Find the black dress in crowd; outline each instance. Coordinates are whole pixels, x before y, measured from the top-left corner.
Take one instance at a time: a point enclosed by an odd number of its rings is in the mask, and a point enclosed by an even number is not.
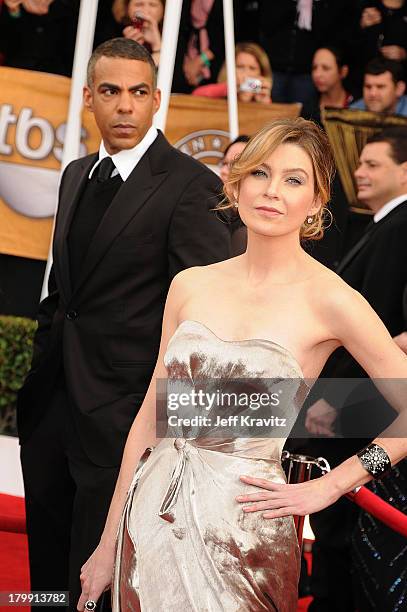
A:
[[[0,51],[4,56],[4,65],[12,67],[71,76],[76,34],[76,30],[80,4],[79,0],[55,0],[50,5],[47,15],[36,15],[26,11],[22,6],[16,16],[12,16],[4,5],[0,11]]]
[[[366,512],[361,511],[352,538],[352,556],[354,575],[356,599],[355,603],[359,612],[399,612],[407,610],[407,540],[375,518]],[[365,485],[377,495],[405,514],[407,513],[407,461],[404,460],[394,467],[389,475],[380,480]]]

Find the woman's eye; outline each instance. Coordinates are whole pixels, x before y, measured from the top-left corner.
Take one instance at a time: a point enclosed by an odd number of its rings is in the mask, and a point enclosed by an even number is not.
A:
[[[304,183],[303,182],[300,178],[296,177],[288,177],[287,180],[290,184],[296,185],[300,185]]]
[[[253,176],[266,177],[267,177],[267,175],[265,171],[260,169],[256,169],[251,173]]]

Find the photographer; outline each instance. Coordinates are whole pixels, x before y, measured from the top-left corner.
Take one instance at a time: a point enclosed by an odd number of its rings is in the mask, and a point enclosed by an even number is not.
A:
[[[241,102],[250,102],[271,103],[272,72],[268,58],[264,50],[258,44],[247,42],[237,43],[235,49],[236,71],[236,76],[238,92],[238,100]],[[202,86],[195,89],[191,95],[215,98],[223,98],[227,97],[226,67],[224,63],[219,73],[218,83]]]
[[[129,38],[142,45],[152,54],[155,64],[158,66],[160,58],[162,29],[165,7],[165,0],[115,0],[112,9],[113,14],[117,22],[125,26],[122,32],[124,37]]]

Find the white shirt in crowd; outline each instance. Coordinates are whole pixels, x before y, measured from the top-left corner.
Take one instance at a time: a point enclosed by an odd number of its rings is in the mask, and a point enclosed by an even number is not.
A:
[[[378,211],[376,213],[373,218],[373,221],[376,223],[382,219],[394,209],[402,203],[407,201],[407,193],[393,199],[388,202]]]

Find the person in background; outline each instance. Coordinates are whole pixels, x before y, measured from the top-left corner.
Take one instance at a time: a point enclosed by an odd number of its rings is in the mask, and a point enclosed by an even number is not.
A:
[[[4,66],[71,76],[75,45],[76,31],[80,1],[76,0],[68,2],[64,0],[5,0],[0,16],[0,51],[4,57]]]
[[[190,89],[202,84],[215,81],[224,58],[224,35],[222,26],[223,16],[223,5],[222,0],[188,0],[184,4],[180,27],[180,33],[182,54],[176,62],[182,66],[183,79]],[[182,45],[182,37],[184,40]]]
[[[354,0],[264,0],[259,3],[258,17],[260,26],[259,41],[268,54],[273,72],[273,101],[285,103],[300,102],[304,104],[314,97],[315,92],[311,77],[311,65],[314,54],[317,49],[328,44],[342,47],[348,38],[347,32],[353,25],[356,6]]]
[[[388,59],[405,62],[407,58],[407,8],[405,0],[364,0],[359,3],[360,7],[355,22],[355,30],[352,36],[352,52],[354,67],[352,78],[360,91],[363,84],[363,71],[366,64],[378,54]]]
[[[161,46],[161,37],[165,6],[165,0],[115,0],[112,7],[112,11],[114,16],[117,21],[125,26],[122,32],[123,36],[131,39],[146,47],[153,57],[155,64],[158,66],[160,58]]]
[[[237,44],[235,48],[236,72],[236,76],[238,91],[238,100],[241,102],[250,102],[271,103],[272,74],[270,63],[266,53],[259,45],[249,42],[243,42]],[[199,87],[192,92],[193,95],[206,97],[219,98],[227,97],[227,78],[226,65],[224,64],[219,72],[218,83],[214,84],[210,84]]]
[[[362,110],[407,116],[407,96],[405,95],[406,85],[404,81],[403,67],[400,63],[394,60],[384,58],[379,56],[368,63],[365,70],[363,90],[363,98],[351,104],[350,108]]]
[[[224,184],[229,180],[230,171],[233,164],[245,148],[250,139],[250,137],[246,135],[239,135],[236,139],[229,143],[224,152],[223,158],[219,164],[219,174],[221,179]],[[243,253],[246,251],[247,243],[247,230],[243,223],[241,222],[240,217],[235,215],[231,216],[227,214],[230,211],[222,211],[228,223],[230,223],[231,229],[231,233],[232,255],[238,255]]]
[[[338,48],[328,46],[319,48],[314,55],[312,63],[312,78],[317,94],[311,101],[303,105],[301,116],[316,122],[322,127],[321,114],[321,108],[328,107],[346,108],[353,98],[346,90],[343,83],[348,74],[348,66],[345,61],[343,51]],[[334,270],[342,256],[349,219],[349,206],[338,174],[336,174],[333,182],[332,195],[330,206],[330,210],[332,214],[332,222],[325,232],[321,240],[305,244],[304,247],[312,256],[325,265]]]
[[[30,13],[38,15],[44,15],[48,13],[49,7],[54,0],[4,0],[4,5],[8,7],[10,13],[13,17],[18,18],[21,14],[21,8]],[[0,2],[0,8],[3,3],[3,2]]]
[[[223,18],[223,0],[183,0],[179,31],[177,52],[174,69],[172,91],[179,93],[191,93],[197,86],[216,82],[221,67],[225,57]],[[237,42],[248,40],[258,43],[258,23],[259,3],[248,0],[233,0],[233,9],[235,24],[235,34]]]
[[[407,8],[404,0],[367,0],[361,14],[360,21],[360,27],[365,35],[363,41],[363,47],[367,53],[372,52],[370,58],[376,54],[378,49],[383,56],[387,58],[399,61],[407,60]]]
[[[399,347],[406,325],[407,300],[406,291],[407,274],[405,264],[407,253],[405,237],[407,232],[407,128],[392,127],[386,129],[370,138],[361,153],[359,166],[355,173],[359,199],[374,213],[373,220],[359,241],[343,258],[337,269],[339,276],[363,296],[380,317]],[[374,609],[384,611],[406,610],[396,605],[403,592],[403,582],[398,580],[405,568],[405,539],[363,512],[359,514],[349,500],[343,499],[330,508],[311,516],[311,525],[316,537],[316,545],[313,551],[313,567],[312,588],[314,600],[309,609],[313,612],[329,610],[352,612],[356,608],[361,612],[369,612]],[[365,435],[367,425],[378,419],[391,419],[391,410],[376,402],[358,403],[350,395],[339,413],[336,407],[337,397],[331,392],[308,409],[305,424],[311,435],[332,435],[334,428],[340,430],[344,437],[337,439],[313,439],[307,452],[315,456],[325,456],[333,467],[360,446],[355,427]],[[366,486],[400,510],[406,513],[407,461],[401,461],[384,480]],[[349,354],[342,349],[334,354],[324,369],[323,377],[339,379],[356,379],[367,375]],[[357,601],[344,604],[344,596],[351,591],[351,554],[355,568],[353,588]],[[376,607],[370,607],[373,600]]]
[[[306,118],[312,118],[320,123],[320,109],[326,107],[347,108],[352,101],[352,97],[346,90],[343,83],[347,76],[349,69],[344,60],[344,55],[340,50],[333,47],[324,47],[317,50],[313,57],[311,77],[318,93],[318,99],[314,101],[312,105],[308,104],[304,105],[302,115]]]
[[[220,171],[219,172],[220,177],[224,184],[226,183],[229,177],[230,169],[232,162],[238,157],[245,147],[247,143],[250,139],[250,137],[246,135],[239,135],[237,138],[228,144],[224,152],[223,158],[219,164]]]

